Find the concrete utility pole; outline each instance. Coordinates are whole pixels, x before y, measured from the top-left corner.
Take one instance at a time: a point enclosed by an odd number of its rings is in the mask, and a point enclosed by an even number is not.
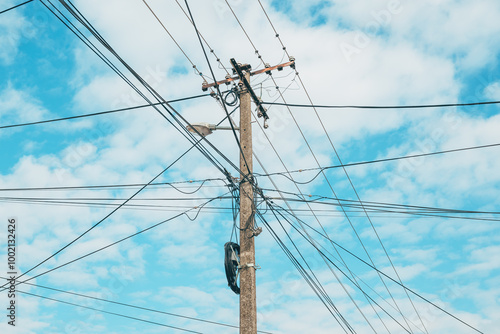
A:
[[[241,147],[240,158],[240,169],[243,174],[240,175],[241,184],[240,185],[240,267],[240,334],[257,334],[256,300],[256,281],[254,231],[254,201],[252,184],[248,182],[247,177],[251,179],[253,170],[252,155],[251,100],[250,92],[240,80],[239,86],[240,92],[240,143]],[[247,71],[243,73],[248,81],[250,80],[250,73]]]

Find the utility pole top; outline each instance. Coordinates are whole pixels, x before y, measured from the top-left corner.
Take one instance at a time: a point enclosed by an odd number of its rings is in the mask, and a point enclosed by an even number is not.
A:
[[[264,128],[267,129],[268,127],[267,121],[269,117],[267,113],[267,109],[262,105],[262,101],[255,93],[250,84],[250,76],[265,73],[272,76],[272,70],[282,71],[284,67],[289,66],[294,69],[295,67],[295,59],[290,56],[290,61],[285,63],[273,66],[266,64],[264,69],[253,71],[251,71],[251,65],[245,64],[237,63],[234,58],[230,59],[231,64],[233,68],[233,73],[238,75],[234,77],[226,76],[225,80],[214,82],[216,83],[204,83],[201,90],[205,91],[212,87],[217,87],[222,84],[229,85],[233,81],[239,79],[241,85],[242,83],[250,94],[251,98],[258,108],[257,117],[264,117]],[[244,75],[246,73],[249,75]]]

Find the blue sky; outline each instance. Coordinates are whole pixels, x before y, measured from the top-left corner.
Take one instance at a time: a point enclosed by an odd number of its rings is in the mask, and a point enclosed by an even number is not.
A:
[[[340,164],[334,148],[344,164],[500,143],[498,105],[455,108],[411,109],[318,109],[269,106],[269,129],[263,130],[262,118],[253,122],[254,146],[254,172],[262,174],[317,168],[291,174],[297,183],[281,175],[257,177],[259,186],[280,208],[288,208],[274,186],[287,198],[300,199],[300,194],[316,202],[287,201],[297,216],[278,219],[261,203],[259,208],[268,223],[298,259],[298,249],[340,312],[357,333],[386,332],[439,333],[473,333],[477,332],[410,292],[412,306],[402,287],[385,278],[383,284],[376,271],[334,245],[310,228],[305,228],[317,244],[342,271],[349,269],[380,308],[369,304],[358,288],[321,256],[289,223],[300,229],[301,222],[326,233],[335,242],[397,281],[392,263],[405,286],[483,333],[492,333],[499,327],[500,295],[500,228],[495,214],[440,213],[433,216],[368,210],[369,219],[358,205],[340,208],[334,198],[370,202],[499,213],[500,156],[494,147],[345,168],[356,192],[342,169],[329,169],[315,178],[318,168]],[[262,1],[289,54],[295,57],[300,78],[289,68],[273,73],[274,82],[264,74],[252,77],[253,88],[265,102],[281,101],[277,85],[287,103],[309,104],[308,95],[318,105],[407,105],[494,101],[500,99],[499,59],[500,5],[495,1],[322,1]],[[30,283],[185,316],[238,325],[238,298],[227,286],[223,264],[223,244],[234,239],[231,198],[216,199],[197,213],[197,208],[209,199],[228,195],[226,177],[198,151],[192,150],[156,181],[176,184],[147,187],[130,205],[119,210],[72,245],[25,276],[30,278],[168,219],[163,224],[109,248],[29,281]],[[147,183],[191,147],[188,141],[151,107],[98,116],[22,127],[0,129],[0,206],[2,219],[18,218],[18,262],[23,272],[43,261],[110,213],[114,207],[132,195],[139,187],[5,191],[12,188],[55,187]],[[31,122],[142,105],[147,103],[41,4],[45,1],[35,1],[0,15],[0,126]],[[203,80],[192,68],[191,62],[212,82],[210,71],[192,26],[176,2],[147,1],[189,58],[182,53],[141,0],[74,1],[75,5],[119,55],[167,100],[200,95]],[[176,333],[181,331],[101,312],[111,312],[202,333],[237,333],[237,329],[112,304],[24,284],[19,289],[29,293],[93,308],[87,309],[20,293],[17,331],[3,321],[0,326],[1,333]],[[265,229],[256,239],[258,329],[276,333],[327,333],[344,331],[296,270],[261,221],[257,223]],[[227,74],[215,57],[230,71],[230,57],[259,69],[262,63],[224,1],[188,1],[197,25],[213,52],[207,46],[209,60],[219,81]],[[273,65],[289,60],[258,2],[232,0],[230,4],[265,63]],[[217,123],[226,115],[214,98],[204,97],[171,104],[187,121]],[[207,138],[231,161],[238,162],[238,148],[231,132],[218,131]],[[134,77],[72,17],[72,21],[136,86]],[[6,264],[6,230],[0,231],[1,263]],[[238,172],[210,149],[234,177]],[[20,2],[3,0],[0,11]],[[2,306],[8,303],[6,293],[0,294]],[[57,6],[64,15],[71,16],[58,2]],[[189,215],[175,216],[190,209]]]

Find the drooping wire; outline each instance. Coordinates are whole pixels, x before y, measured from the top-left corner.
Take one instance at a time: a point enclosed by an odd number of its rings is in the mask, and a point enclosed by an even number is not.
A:
[[[254,173],[255,175],[260,176],[279,175],[283,176],[287,178],[291,181],[300,184],[307,184],[313,181],[322,173],[320,172],[330,169],[342,168],[370,164],[393,161],[416,158],[452,153],[496,147],[500,146],[500,143],[494,143],[496,144],[491,144],[476,146],[453,149],[433,152],[409,155],[398,157],[387,158],[365,161],[350,163],[329,166],[321,167],[308,168],[302,169],[283,172],[277,172],[268,174],[264,174]],[[290,179],[286,174],[295,173],[299,173],[307,171],[315,171],[315,169],[319,171],[315,176],[307,181],[301,182],[294,180]]]
[[[35,0],[29,0],[27,1],[26,1],[17,5],[11,7],[4,10],[0,11],[0,14],[2,14],[19,7],[29,3]]]
[[[55,122],[75,119],[89,117],[97,116],[114,113],[132,110],[135,110],[151,106],[150,104],[142,105],[117,109],[86,114],[65,117],[53,119],[38,121],[25,123],[0,126],[0,129],[19,127]],[[167,101],[167,103],[171,103],[189,100],[198,98],[203,97],[210,96],[210,94],[203,94],[179,99]],[[164,102],[159,102],[157,103],[153,103],[154,106],[159,105]]]
[[[56,270],[83,259],[120,243],[143,233],[153,229],[163,224],[178,218],[185,215],[190,219],[187,213],[197,210],[201,210],[199,207],[195,208],[192,207],[180,213],[146,228],[125,237],[109,244],[86,254],[64,263],[58,266],[52,268],[46,271],[41,273],[19,282],[18,283],[16,277],[16,286],[30,281],[34,279]],[[225,193],[225,194],[212,198],[200,206],[202,207],[218,199],[222,196],[226,196],[229,192]]]
[[[319,285],[320,283],[313,280],[309,273],[307,272],[301,264],[295,257],[271,226],[259,212],[257,212],[257,216],[259,217],[266,228],[282,250],[292,263],[299,273],[317,296],[344,331],[346,333],[351,332],[349,333],[354,333],[354,331],[347,321],[340,313],[333,303],[332,304],[331,299],[325,297],[325,293],[320,289]]]
[[[213,54],[219,64],[219,67],[223,69],[226,73],[227,76],[231,76],[230,72],[228,70],[217,55],[214,50],[208,43],[201,32],[199,32],[200,37],[210,50],[210,53]],[[188,13],[185,10],[179,2],[178,0],[175,0],[177,4],[191,24],[194,25],[194,24]]]
[[[213,78],[214,82],[217,82],[216,78],[204,47],[198,28],[197,28],[191,11],[187,0],[184,0],[190,17],[201,47],[207,63]],[[241,175],[244,175],[248,182],[252,182],[251,172],[248,165],[235,129],[234,125],[230,121],[230,125],[234,136],[242,157],[245,162],[245,167],[246,165],[248,174],[241,173]],[[219,87],[215,85],[219,98],[222,100],[223,97]],[[225,104],[222,104],[227,117],[229,118],[229,114]]]
[[[416,109],[433,108],[456,107],[465,107],[470,106],[485,105],[500,104],[500,101],[479,101],[481,102],[461,103],[432,104],[416,105],[382,105],[378,106],[366,105],[335,105],[297,104],[286,103],[268,102],[262,102],[262,104],[269,105],[274,105],[290,107],[311,108],[343,109],[347,108],[352,109]]]
[[[218,322],[184,315],[168,312],[162,311],[155,309],[124,303],[111,300],[88,295],[46,286],[32,283],[23,283],[31,286],[48,290],[70,295],[85,298],[107,303],[131,308],[150,312],[191,320],[214,325],[238,329],[239,326]],[[259,333],[272,334],[271,332],[264,331],[258,330]],[[8,279],[4,277],[0,277],[0,279]]]
[[[132,184],[122,184],[100,185],[67,186],[47,187],[34,187],[12,188],[0,188],[0,192],[23,191],[41,191],[64,190],[78,190],[101,189],[111,189],[132,188],[141,187],[145,185],[144,183],[134,183]],[[180,186],[175,186],[173,185],[186,184],[201,183],[200,186],[193,186],[197,188],[203,187],[206,182],[217,181],[223,181],[226,179],[218,178],[209,178],[211,179],[197,180],[191,180],[171,182],[154,182],[150,184],[150,187],[158,186],[166,186],[171,187],[176,189],[180,189]],[[217,185],[212,187],[218,187]]]
[[[152,14],[170,37],[183,54],[192,66],[192,67],[197,73],[197,74],[203,78],[203,74],[199,71],[197,67],[192,61],[173,36],[172,35],[160,19],[146,1],[147,0],[143,0],[143,2],[150,11]]]
[[[334,263],[331,259],[327,258],[328,261],[349,280],[352,284],[358,288],[361,292],[370,302],[370,304],[373,303],[377,306],[393,320],[404,330],[408,333],[411,332],[407,329],[390,314],[384,309],[371,297],[363,290],[355,277],[355,275],[348,267],[346,263],[342,260],[344,266],[350,273],[353,278],[349,277],[345,272],[341,270],[339,266]],[[303,238],[308,239],[308,243],[314,244],[314,246],[317,250],[320,244],[312,241],[311,237],[305,235],[304,233],[308,233],[303,229],[299,229],[286,218],[281,212],[274,210],[274,205],[270,203],[271,210],[278,213],[284,220],[294,227],[294,228]],[[381,318],[379,317],[387,331],[390,332],[383,322]],[[276,218],[282,227],[281,222],[275,213]],[[397,311],[399,311],[393,306],[389,304],[392,307]],[[376,334],[376,330],[370,326]],[[293,213],[289,213],[296,218]],[[282,228],[286,231],[286,229]]]
[[[149,185],[151,183],[152,183],[169,169],[177,162],[188,153],[196,146],[193,145],[179,157],[167,167],[165,168],[147,183],[138,190],[119,205],[115,208],[103,218],[86,230],[70,242],[51,255],[40,262],[28,270],[24,272],[15,279],[18,279],[24,276],[57,255],[80,239],[98,226],[130,201]],[[5,288],[5,284],[0,288]]]
[[[257,56],[262,63],[265,64],[264,60],[250,38],[228,1],[226,0],[226,3],[233,14],[238,23],[245,34],[248,40],[254,49]],[[290,109],[291,108],[287,108],[290,114],[300,133],[313,157],[319,168],[321,168],[321,166],[297,121]],[[349,222],[353,230],[371,262],[374,263],[358,233],[355,228],[346,212],[344,211],[346,218]],[[385,287],[388,293],[398,309],[400,309],[395,299],[386,284],[382,277],[379,275],[381,281]],[[331,184],[326,175],[323,171],[322,173],[329,187],[333,193],[335,197],[337,197],[335,192]],[[356,190],[350,179],[348,173],[344,170],[349,180],[349,181],[355,192],[357,196]],[[278,91],[285,104],[286,101],[282,93],[278,87]],[[377,236],[387,256],[389,256],[385,249],[377,233]],[[375,228],[369,217],[367,217],[372,227],[376,232]],[[389,260],[394,270],[396,270],[392,262],[389,257]],[[278,86],[274,78],[272,79],[277,88]],[[334,147],[333,148],[338,158],[340,159]],[[333,145],[327,133],[326,132],[331,145]],[[401,310],[400,312],[402,317],[405,318]],[[408,327],[410,326],[406,321]],[[302,83],[300,76],[299,79]]]
[[[47,300],[73,306],[90,310],[102,313],[116,316],[133,320],[160,326],[168,328],[175,330],[186,332],[200,334],[204,334],[201,332],[195,331],[183,328],[165,324],[153,321],[135,317],[130,316],[118,313],[112,312],[97,308],[82,305],[49,297],[44,296],[35,294],[28,292],[16,289],[16,292],[22,293],[22,294],[31,296],[36,297]]]
[[[434,307],[458,321],[474,330],[479,333],[484,333],[479,330],[441,307],[431,301],[420,294],[404,285],[397,280],[391,277],[382,271],[372,265],[355,254],[331,239],[302,220],[303,224],[320,235],[327,240],[333,243],[342,250],[370,268],[378,272],[385,277],[391,281]],[[321,253],[324,254],[316,245],[307,238],[303,237],[308,242]],[[302,233],[298,228],[291,224],[291,225],[298,233]],[[327,259],[331,262],[334,262],[330,259]]]

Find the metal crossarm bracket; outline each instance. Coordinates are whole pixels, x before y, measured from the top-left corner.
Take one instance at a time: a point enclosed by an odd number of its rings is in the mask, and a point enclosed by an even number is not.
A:
[[[291,61],[281,64],[254,71],[255,72],[250,72],[251,76],[258,74],[265,73],[270,74],[273,70],[277,69],[279,71],[283,70],[284,67],[288,67],[289,66],[293,68],[295,67],[295,61],[292,57]],[[214,83],[208,83],[204,82],[202,85],[202,91],[206,91],[211,87],[219,86],[223,84],[229,84],[233,81],[240,79],[239,75],[234,77],[228,76],[226,76],[225,80],[218,81]]]
[[[252,99],[257,106],[259,110],[258,114],[259,116],[263,116],[265,120],[269,119],[268,115],[267,114],[267,109],[262,106],[262,102],[255,93],[252,88],[249,82],[245,76],[243,72],[244,70],[242,66],[236,62],[234,58],[230,58],[231,64],[238,75],[240,80],[250,94]],[[249,65],[248,65],[244,68],[248,68]]]
[[[240,270],[248,267],[252,267],[256,270],[261,269],[261,267],[260,266],[253,263],[249,263],[247,264],[238,266],[238,270],[239,268]]]

